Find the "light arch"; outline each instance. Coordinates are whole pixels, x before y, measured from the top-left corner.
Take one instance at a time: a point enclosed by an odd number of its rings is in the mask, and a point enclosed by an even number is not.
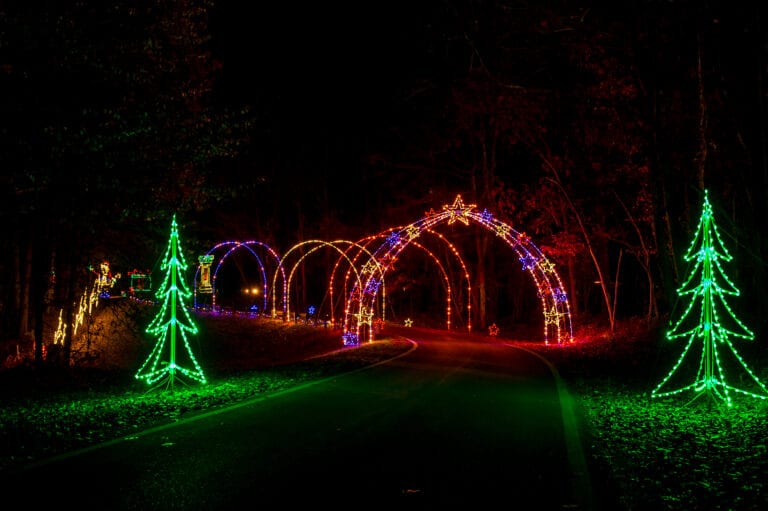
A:
[[[372,240],[376,238],[376,235],[372,235],[352,243],[344,250],[345,254],[355,248],[358,249],[352,258],[351,262],[344,275],[344,280],[342,284],[342,292],[347,291],[350,274],[356,266],[358,260],[363,254],[367,256],[368,265],[362,265],[362,269],[363,273],[376,271],[381,275],[382,270],[373,256],[368,247]],[[335,325],[335,315],[334,317],[335,305],[333,301],[334,282],[336,277],[336,273],[342,260],[346,259],[342,256],[339,256],[331,272],[329,279],[329,297],[331,314],[330,315],[331,323]],[[386,303],[386,289],[382,274],[381,284],[382,294],[381,298],[382,304],[382,309],[385,309]],[[344,307],[345,312],[348,308],[349,302],[345,300]]]
[[[362,280],[361,275],[365,273],[365,267],[361,271],[356,267],[353,260],[338,245],[344,244],[364,248],[352,241],[344,240],[327,241],[321,240],[307,240],[296,244],[289,249],[283,256],[281,266],[283,269],[283,311],[285,320],[289,319],[290,307],[289,288],[294,272],[307,256],[324,247],[329,247],[339,253],[340,257],[346,259],[355,275],[355,288],[362,289]],[[291,268],[287,279],[285,274],[284,265],[290,255],[295,251],[309,245],[313,246],[306,253],[301,255]],[[274,289],[277,285],[277,279],[279,275],[275,273],[273,284]],[[368,261],[372,261],[372,255],[368,251],[369,257]],[[349,309],[345,307],[345,316],[349,313]],[[358,313],[365,314],[365,311],[361,309]],[[273,304],[273,315],[276,313]]]
[[[275,271],[282,270],[281,259],[275,250],[267,244],[256,240],[241,241],[235,240],[230,240],[219,243],[207,251],[205,255],[211,255],[222,248],[226,248],[224,254],[220,257],[212,274],[213,300],[213,306],[215,310],[216,288],[216,280],[219,272],[223,264],[233,253],[242,248],[248,250],[255,258],[259,268],[262,277],[263,293],[263,306],[262,311],[267,312],[269,297],[271,296],[274,304],[275,298],[275,293],[268,286],[268,279],[265,265],[261,258],[252,247],[257,246],[264,248],[267,252],[275,261],[276,267]],[[201,269],[198,265],[194,277],[194,284],[193,289],[195,290],[194,307],[197,308],[197,280]]]
[[[414,240],[427,230],[444,223],[449,225],[458,222],[468,226],[472,222],[492,232],[510,247],[516,254],[522,270],[530,275],[536,287],[544,319],[543,334],[544,342],[548,344],[553,341],[559,344],[573,341],[573,334],[571,314],[567,293],[557,272],[555,266],[525,233],[516,231],[512,227],[496,218],[486,209],[481,212],[476,211],[476,204],[466,205],[458,194],[453,203],[444,205],[439,213],[432,210],[420,219],[404,227],[392,231],[372,254],[385,274],[399,254]],[[356,321],[358,316],[349,312],[346,319],[344,340],[345,344],[355,344],[372,339],[372,332],[366,333]],[[362,288],[354,290],[350,295],[350,304],[354,292],[359,296],[359,307],[369,310],[375,303],[377,285],[369,280],[364,283]]]
[[[467,288],[467,332],[471,331],[471,296],[472,291],[470,275],[465,262],[455,245],[452,243],[440,233],[431,229],[425,229],[422,233],[427,233],[436,237],[443,243],[458,262],[462,269]],[[451,283],[445,268],[440,260],[428,247],[412,241],[415,247],[421,250],[429,256],[435,263],[443,276],[447,291],[446,302],[446,326],[449,331],[451,328],[451,321],[452,311],[451,302],[453,295]],[[381,239],[385,239],[394,232],[401,230],[404,227],[397,227],[388,229],[377,234],[368,236],[362,240],[368,247],[374,240]],[[386,302],[382,298],[382,306],[380,318],[384,322]],[[344,327],[344,332],[349,331],[349,325],[345,320]],[[384,282],[382,278],[381,284],[382,292],[385,292]],[[372,285],[376,285],[374,280]]]

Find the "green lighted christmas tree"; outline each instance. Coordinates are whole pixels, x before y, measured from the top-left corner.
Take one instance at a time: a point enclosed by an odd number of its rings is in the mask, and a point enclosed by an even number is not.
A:
[[[721,263],[731,261],[732,257],[723,244],[716,226],[708,195],[705,189],[703,210],[693,241],[684,257],[693,267],[686,280],[677,290],[678,296],[691,298],[687,308],[666,333],[667,340],[687,338],[688,342],[673,368],[652,392],[652,397],[663,397],[690,391],[694,394],[692,401],[701,396],[707,396],[731,406],[732,391],[762,399],[768,398],[768,389],[749,368],[732,343],[733,339],[754,340],[754,334],[738,318],[727,302],[728,296],[739,296],[740,292],[724,272]],[[726,367],[735,367],[746,372],[755,385],[752,390],[738,388],[728,383],[724,371]],[[676,385],[672,382],[678,379],[686,361],[692,361],[698,358],[698,368],[694,381],[687,384]],[[673,389],[661,390],[669,387]]]
[[[165,379],[169,388],[173,387],[180,374],[202,383],[207,383],[204,374],[193,354],[188,341],[188,335],[195,335],[198,331],[184,303],[184,298],[189,298],[191,294],[184,282],[183,273],[187,266],[180,247],[175,214],[172,219],[170,240],[160,269],[167,270],[163,281],[155,294],[161,305],[161,309],[145,331],[157,337],[157,341],[152,352],[135,375],[136,379],[143,379],[150,385]],[[186,351],[179,354],[183,359],[177,358],[177,342],[180,336]],[[190,364],[194,369],[183,367]],[[178,316],[180,310],[182,315]]]

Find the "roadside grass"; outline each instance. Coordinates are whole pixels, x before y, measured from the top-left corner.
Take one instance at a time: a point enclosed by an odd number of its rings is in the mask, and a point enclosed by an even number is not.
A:
[[[639,321],[620,326],[612,337],[597,329],[585,329],[570,346],[528,346],[542,353],[555,364],[582,411],[586,426],[585,445],[593,471],[593,492],[609,492],[610,509],[659,511],[724,510],[766,510],[768,504],[768,400],[736,395],[730,406],[712,400],[705,394],[698,396],[693,391],[672,397],[652,398],[651,393],[674,365],[683,348],[682,344],[665,342],[660,328],[650,328]],[[768,382],[768,358],[759,344],[738,345],[745,361],[763,383]],[[744,389],[748,382],[734,370],[726,374],[730,382]]]
[[[583,441],[592,476],[593,493],[599,493],[606,511],[634,511],[749,510],[768,509],[768,401],[737,396],[729,408],[703,398],[690,402],[691,395],[653,400],[649,394],[679,356],[681,345],[663,342],[660,330],[635,322],[622,325],[611,338],[601,328],[584,328],[574,344],[558,346],[521,342],[523,346],[541,353],[556,366],[585,419]],[[208,385],[178,386],[172,391],[148,387],[133,378],[138,363],[151,349],[153,340],[141,338],[116,342],[94,335],[87,350],[80,348],[81,365],[68,370],[16,368],[0,371],[0,473],[58,454],[124,436],[151,426],[172,422],[187,416],[354,369],[398,355],[411,347],[409,342],[387,339],[353,348],[342,348],[339,331],[306,325],[291,325],[271,320],[247,320],[207,318],[200,322],[199,356],[209,381]],[[744,348],[740,353],[764,383],[768,378],[768,358],[758,343]]]
[[[196,413],[230,405],[262,395],[356,369],[393,357],[410,349],[411,342],[385,339],[356,347],[342,347],[340,331],[307,325],[294,325],[267,319],[211,318],[199,321],[200,337],[205,339],[198,356],[206,373],[207,385],[191,382],[187,387],[181,378],[172,389],[162,386],[151,387],[133,377],[138,365],[151,352],[152,340],[138,337],[119,345],[94,336],[91,340],[89,363],[65,369],[46,367],[35,369],[25,365],[0,371],[0,471],[17,469],[39,460],[125,436],[150,427],[176,421]],[[119,356],[112,352],[115,348],[120,350]]]

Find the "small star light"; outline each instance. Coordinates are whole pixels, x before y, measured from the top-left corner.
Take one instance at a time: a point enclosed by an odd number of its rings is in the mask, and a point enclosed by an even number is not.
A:
[[[461,222],[465,225],[469,225],[469,221],[466,215],[477,206],[473,204],[465,206],[460,195],[457,196],[452,205],[443,205],[442,209],[450,213],[450,216],[447,223],[452,224],[457,220]]]
[[[546,273],[554,273],[555,267],[554,263],[548,260],[547,260],[540,262],[539,266],[541,270],[542,271]]]
[[[365,264],[362,269],[362,273],[370,275],[371,274],[375,271],[377,266],[375,262],[371,259],[369,259]]]
[[[519,260],[522,264],[522,270],[530,270],[534,268],[538,262],[538,260],[530,254],[527,254],[523,257],[519,258]]]
[[[358,321],[360,324],[371,325],[372,323],[373,311],[366,307],[361,305],[359,316],[358,314]]]
[[[395,231],[396,232],[392,232],[387,238],[387,242],[391,245],[389,246],[394,246],[398,244],[400,242],[400,238],[399,233]]]
[[[496,235],[503,238],[507,236],[509,234],[510,228],[507,224],[500,223],[495,227],[495,231]]]
[[[405,326],[408,327],[412,327],[413,323],[413,320],[409,318],[407,318],[404,322]]]
[[[560,319],[564,314],[557,310],[556,306],[553,306],[549,311],[545,311],[545,323],[555,325],[559,324]]]
[[[498,327],[495,323],[489,326],[489,335],[494,337],[498,335],[499,331],[499,329]]]
[[[367,281],[365,288],[365,293],[370,295],[372,294],[376,294],[381,283],[381,280],[372,277]]]
[[[343,343],[345,346],[352,345],[358,345],[359,343],[358,335],[351,331],[347,331],[342,335]]]
[[[311,305],[308,309],[308,313],[313,316],[316,310],[315,306]]]
[[[409,240],[411,240],[419,236],[421,231],[420,230],[416,225],[411,224],[407,227],[406,232]]]

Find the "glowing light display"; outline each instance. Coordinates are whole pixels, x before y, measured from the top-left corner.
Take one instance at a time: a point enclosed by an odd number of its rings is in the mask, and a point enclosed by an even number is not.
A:
[[[452,224],[459,222],[467,226],[471,221],[489,230],[509,246],[515,253],[534,282],[544,318],[544,342],[548,344],[552,337],[558,344],[573,341],[570,308],[567,294],[554,265],[525,233],[519,233],[506,224],[498,220],[487,209],[480,212],[475,211],[476,204],[465,205],[459,194],[452,204],[443,205],[441,213],[430,209],[423,218],[405,227],[392,230],[373,252],[373,257],[381,269],[381,276],[364,276],[364,281],[360,287],[356,287],[349,293],[345,326],[345,330],[355,334],[349,337],[360,341],[365,339],[365,332],[358,321],[361,310],[372,311],[375,303],[377,286],[371,279],[382,279],[392,267],[401,252],[422,233],[442,223]]]
[[[434,261],[443,278],[446,291],[446,329],[451,330],[452,302],[453,294],[449,277],[445,267],[435,254],[416,240],[422,233],[418,227],[412,224],[405,227],[394,228],[378,234],[366,237],[358,243],[368,246],[377,239],[391,240],[391,232],[400,231],[407,233],[407,246],[412,246],[422,251]],[[370,295],[375,295],[379,287],[384,285],[384,276],[380,264],[373,258],[371,253],[364,249],[370,259],[363,265],[362,278],[366,283],[363,293]],[[471,290],[470,277],[465,263],[455,246],[441,234],[426,228],[424,232],[434,236],[447,245],[452,255],[456,257],[463,270],[463,274],[467,284],[467,330],[471,332]],[[383,288],[382,290],[381,319],[383,320],[386,301]],[[390,262],[389,270],[393,269],[394,257]],[[375,270],[377,278],[369,278]],[[357,258],[355,257],[353,261],[353,265]],[[346,322],[345,329],[349,326]]]
[[[99,271],[94,270],[91,266],[91,271],[97,275],[96,280],[96,285],[100,294],[105,297],[109,297],[109,291],[121,276],[120,273],[113,275],[110,268],[110,263],[104,259],[99,266]]]
[[[325,247],[333,250],[337,252],[341,258],[345,259],[348,263],[350,268],[355,274],[355,280],[359,286],[361,283],[360,276],[360,272],[346,251],[341,249],[338,245],[356,245],[355,243],[347,240],[337,240],[329,242],[320,240],[309,240],[299,243],[290,248],[283,256],[281,260],[281,264],[283,279],[283,309],[285,318],[290,317],[290,301],[289,291],[296,271],[308,256],[320,249]],[[299,253],[308,246],[312,247],[306,253],[302,254],[294,264],[290,267],[287,280],[285,277],[285,266],[287,261],[291,260],[291,256],[295,253]],[[280,274],[276,272],[273,279],[273,288],[277,288],[277,279]],[[360,310],[358,313],[361,318],[367,317]]]
[[[680,338],[687,338],[688,342],[671,370],[652,392],[652,397],[670,396],[687,392],[695,393],[691,401],[703,395],[728,405],[732,404],[731,391],[762,399],[768,399],[768,389],[749,368],[732,343],[732,339],[754,340],[754,333],[739,320],[727,301],[728,296],[739,296],[740,292],[726,275],[721,264],[733,260],[722,241],[716,225],[706,189],[704,193],[703,209],[694,238],[683,259],[694,264],[685,281],[677,290],[679,297],[691,297],[687,307],[666,333],[666,338],[671,341]],[[727,362],[734,362],[755,385],[755,391],[738,388],[726,382],[725,370]],[[673,383],[683,371],[685,361],[697,358],[698,369],[692,382],[678,386]],[[722,355],[718,349],[728,348]]]
[[[212,308],[215,313],[217,310],[217,288],[216,283],[219,272],[228,258],[239,250],[244,249],[253,256],[257,263],[259,268],[263,284],[263,291],[262,295],[263,301],[262,310],[266,312],[268,309],[268,301],[271,296],[273,303],[273,315],[275,307],[276,293],[270,291],[268,285],[267,268],[264,262],[254,248],[264,249],[274,260],[277,268],[281,271],[280,258],[276,252],[268,245],[262,242],[254,240],[242,241],[231,240],[219,243],[210,249],[205,256],[212,257],[221,249],[226,251],[218,258],[218,262],[210,276],[211,282]],[[198,278],[203,281],[202,267],[198,266],[194,279],[195,298],[194,307],[197,310],[199,306],[197,298],[198,292],[202,293],[198,288],[203,284],[198,284]]]
[[[86,288],[78,303],[77,311],[74,314],[74,319],[72,327],[72,337],[76,336],[80,325],[84,323],[86,318],[90,316],[93,312],[94,307],[98,305],[99,299],[102,293],[98,276],[90,291]],[[67,324],[64,320],[63,315],[64,309],[60,309],[57,327],[54,333],[53,345],[64,345],[66,338],[66,330]]]
[[[408,318],[404,320],[404,325],[407,327],[412,327],[413,325],[413,320],[409,318]]]
[[[183,273],[187,266],[180,245],[175,213],[172,218],[170,239],[160,268],[167,271],[164,278],[155,295],[162,306],[145,331],[157,337],[157,341],[152,351],[135,375],[137,379],[145,380],[149,385],[164,380],[168,388],[172,389],[178,376],[182,375],[202,383],[206,383],[206,378],[189,345],[188,335],[197,334],[198,330],[185,306],[184,299],[190,297],[192,293],[185,285]],[[181,336],[187,360],[193,367],[187,369],[177,358],[177,335]]]
[[[213,254],[206,254],[198,257],[199,266],[200,282],[195,286],[198,293],[205,294],[213,294],[213,288],[211,282],[211,273],[210,271],[214,258]]]
[[[151,277],[149,271],[142,271],[135,269],[127,273],[130,278],[130,293],[135,296],[137,293],[150,292],[151,290]]]
[[[465,206],[460,195],[457,196],[452,205],[444,205],[442,209],[448,213],[448,225],[452,224],[458,220],[465,225],[469,225],[469,221],[468,214],[477,206],[473,204]],[[490,218],[490,216],[486,210],[480,214],[481,218]]]
[[[567,294],[554,265],[531,240],[527,234],[518,232],[499,220],[488,210],[477,211],[475,204],[466,205],[459,194],[451,204],[443,205],[441,211],[429,210],[424,217],[408,225],[389,229],[356,242],[341,240],[332,241],[314,240],[303,241],[293,246],[281,257],[264,244],[256,241],[231,241],[221,243],[209,251],[209,255],[219,248],[227,249],[212,274],[213,306],[215,311],[217,273],[228,256],[240,248],[247,248],[255,257],[260,267],[264,284],[264,309],[266,313],[268,295],[272,297],[272,316],[277,317],[278,291],[282,291],[282,311],[284,320],[291,320],[291,310],[305,310],[301,304],[291,301],[291,294],[297,270],[307,257],[321,248],[330,248],[339,254],[331,271],[327,292],[331,299],[322,301],[315,312],[318,317],[329,318],[332,325],[338,325],[335,318],[337,308],[343,309],[342,340],[347,345],[373,339],[373,334],[381,331],[386,311],[386,292],[385,279],[388,271],[392,272],[402,252],[409,247],[421,250],[436,264],[445,284],[446,294],[446,328],[452,329],[452,314],[462,309],[451,305],[457,301],[450,276],[461,275],[466,282],[466,331],[472,330],[472,295],[471,278],[467,267],[457,248],[433,228],[443,224],[476,224],[486,229],[511,248],[522,265],[522,270],[529,274],[535,285],[544,321],[544,340],[547,344],[553,339],[557,344],[573,341],[570,310]],[[453,255],[461,266],[458,274],[422,243],[425,233],[439,238],[448,248],[443,254]],[[257,244],[267,249],[278,264],[271,278],[271,293],[268,292],[266,267],[253,248]],[[333,295],[339,287],[342,291],[343,307],[338,307]],[[336,275],[343,261],[346,268],[342,282],[337,283]],[[206,287],[195,285],[195,298],[198,288]],[[201,272],[199,267],[194,282]],[[463,297],[463,292],[456,296]]]
[[[339,255],[330,275],[328,289],[329,296],[330,320],[332,324],[336,324],[335,313],[337,305],[334,301],[335,280],[335,276],[342,261],[351,262],[351,266],[347,267],[341,287],[342,289],[342,298],[349,290],[349,283],[351,275],[355,267],[359,265],[358,261],[362,256],[366,262],[362,266],[362,270],[359,272],[366,281],[373,283],[377,286],[381,285],[381,295],[382,303],[385,303],[386,297],[386,293],[383,278],[377,279],[367,279],[367,276],[375,272],[381,276],[382,274],[381,269],[376,260],[372,256],[367,247],[373,237],[369,237],[356,243],[350,243],[344,251],[344,255]],[[342,305],[344,316],[348,311],[348,302]],[[356,249],[358,250],[350,258],[347,254]],[[382,322],[384,320],[382,312]],[[384,310],[383,304],[381,309]]]
[[[495,323],[489,326],[489,335],[494,337],[498,336],[499,332],[500,331],[498,326]]]

